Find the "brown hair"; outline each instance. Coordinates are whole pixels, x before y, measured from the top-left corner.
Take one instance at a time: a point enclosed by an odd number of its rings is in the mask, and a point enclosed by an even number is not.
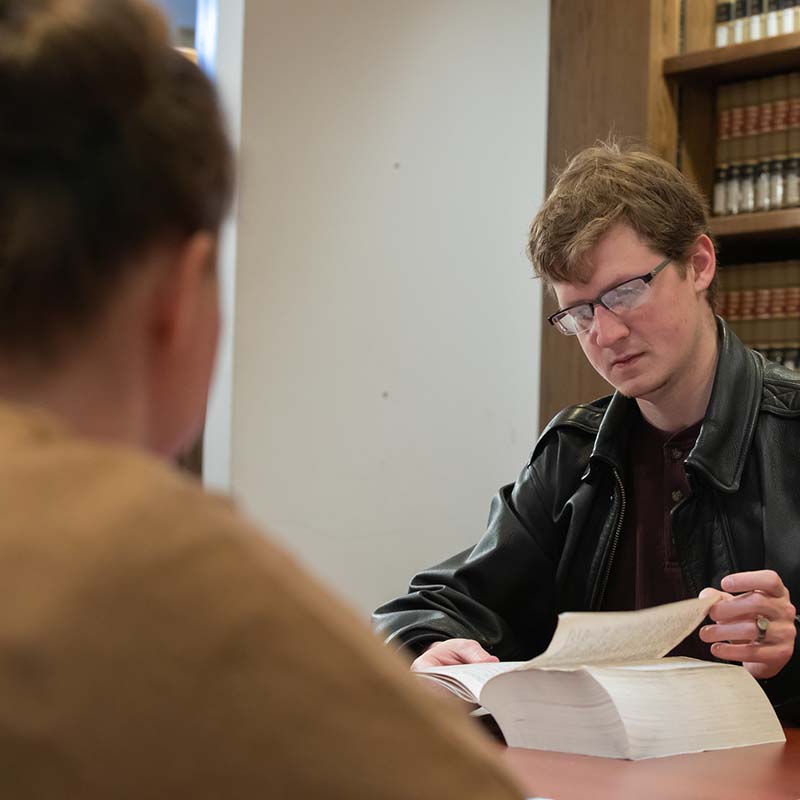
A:
[[[697,188],[677,169],[659,157],[641,148],[610,142],[590,147],[578,153],[557,178],[550,194],[534,219],[530,231],[528,252],[536,273],[550,284],[554,282],[585,282],[591,277],[586,257],[593,247],[616,223],[627,223],[649,246],[671,258],[683,276],[694,244],[700,235],[709,233],[706,202]],[[709,305],[715,311],[718,289],[717,275],[705,292]]]
[[[0,354],[50,357],[65,334],[79,335],[98,316],[125,272],[132,267],[138,255],[158,241],[184,238],[198,231],[216,232],[228,210],[233,180],[232,156],[213,87],[202,72],[170,46],[162,16],[141,0],[0,0]]]

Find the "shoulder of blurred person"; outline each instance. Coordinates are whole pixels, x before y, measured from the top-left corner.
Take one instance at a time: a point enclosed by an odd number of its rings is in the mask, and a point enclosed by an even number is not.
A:
[[[197,483],[149,456],[123,446],[87,441],[41,413],[2,405],[0,409],[0,500],[4,521],[0,531],[0,581],[9,600],[0,609],[0,793],[18,798],[48,796],[93,797],[253,797],[496,798],[519,796],[494,763],[488,746],[460,713],[415,686],[403,666],[366,631],[363,622],[300,569],[292,558],[242,517],[227,499],[205,493]]]

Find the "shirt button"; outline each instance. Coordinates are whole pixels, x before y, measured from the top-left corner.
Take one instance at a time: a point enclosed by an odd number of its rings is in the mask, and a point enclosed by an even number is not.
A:
[[[671,492],[671,497],[674,503],[679,503],[683,499],[684,495],[681,490],[678,489]]]
[[[679,461],[683,456],[683,452],[679,448],[673,447],[670,450],[670,457],[675,461]]]

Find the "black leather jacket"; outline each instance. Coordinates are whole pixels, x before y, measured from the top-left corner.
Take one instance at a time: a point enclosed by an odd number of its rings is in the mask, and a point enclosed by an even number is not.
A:
[[[475,546],[414,577],[409,593],[384,605],[374,613],[374,623],[389,643],[419,653],[433,642],[456,637],[475,639],[502,660],[528,659],[546,649],[560,611],[600,609],[626,511],[626,449],[637,444],[628,440],[633,401],[616,394],[588,404],[573,406],[559,413],[545,429],[517,482],[503,487],[493,499],[486,533]],[[718,587],[725,574],[769,568],[779,572],[795,603],[800,602],[800,375],[768,361],[743,345],[722,320],[718,320],[720,353],[711,399],[696,444],[684,462],[692,493],[672,509],[672,532],[688,595],[693,596],[706,586]],[[784,719],[800,719],[800,646],[780,675],[761,683]]]

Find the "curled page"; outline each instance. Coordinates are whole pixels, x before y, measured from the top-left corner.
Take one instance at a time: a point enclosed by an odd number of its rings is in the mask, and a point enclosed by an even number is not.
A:
[[[704,620],[714,601],[709,598],[695,598],[636,611],[618,612],[567,612],[559,615],[557,629],[546,651],[537,657],[518,666],[518,670],[547,667],[576,667],[587,664],[595,664],[645,661],[660,658],[674,648]]]

